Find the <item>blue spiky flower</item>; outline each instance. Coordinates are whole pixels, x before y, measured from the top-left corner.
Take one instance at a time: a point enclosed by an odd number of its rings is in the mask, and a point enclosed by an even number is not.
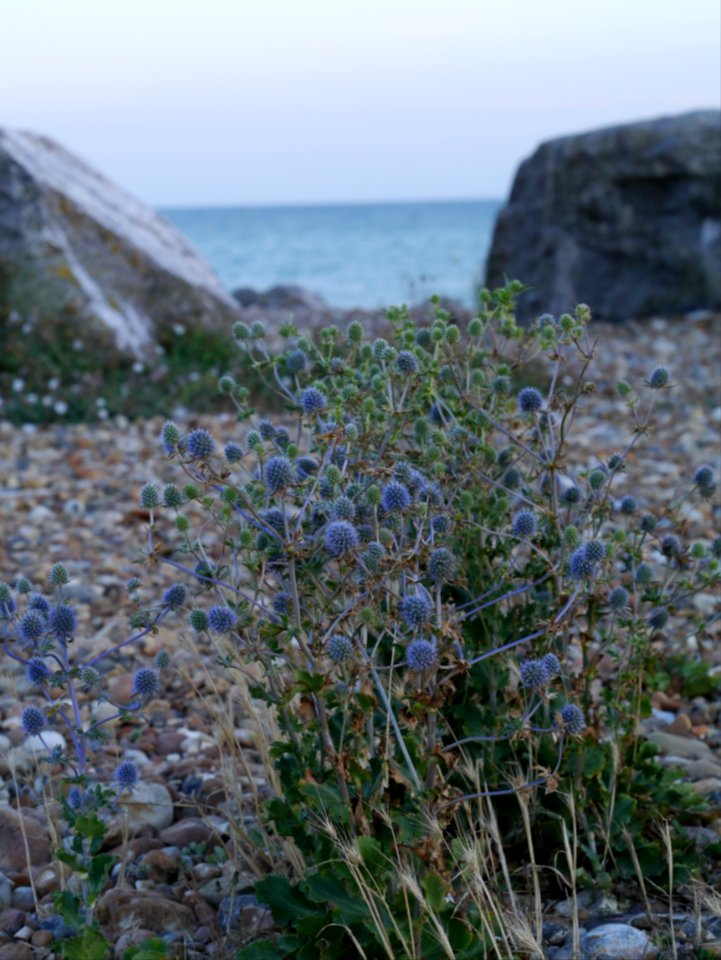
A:
[[[165,650],[159,650],[155,657],[154,664],[156,670],[163,670],[168,668],[171,663],[171,658],[169,653]]]
[[[642,517],[639,525],[642,532],[648,534],[652,533],[657,529],[658,522],[655,516],[651,514],[644,514]]]
[[[115,780],[122,790],[131,790],[137,785],[139,778],[138,770],[135,764],[129,760],[123,760],[117,767],[115,773]]]
[[[227,607],[223,606],[214,606],[207,613],[208,624],[213,631],[220,633],[228,633],[234,628],[237,622],[237,617],[235,613]]]
[[[410,643],[406,650],[406,662],[409,668],[416,672],[423,672],[435,667],[438,662],[438,655],[436,647],[434,643],[426,639],[418,638]]]
[[[521,682],[523,686],[533,690],[539,690],[547,684],[550,678],[548,670],[544,662],[541,660],[533,658],[528,658],[521,662],[519,670]]]
[[[270,493],[274,493],[291,484],[293,480],[293,470],[290,461],[284,456],[279,455],[269,459],[265,465],[263,474],[265,486]]]
[[[534,512],[529,509],[521,509],[514,515],[512,529],[515,536],[520,538],[529,539],[533,537],[537,529],[537,520]]]
[[[273,596],[271,603],[274,612],[282,616],[286,615],[290,611],[292,598],[287,592],[279,592]]]
[[[635,571],[634,578],[635,582],[645,586],[653,581],[653,569],[648,563],[642,562],[637,567]]]
[[[414,630],[418,629],[425,625],[431,620],[433,613],[433,604],[429,598],[421,594],[405,595],[401,600],[399,606],[400,615],[409,627]]]
[[[581,708],[574,704],[566,704],[561,710],[558,717],[562,731],[567,734],[572,736],[581,734],[586,726],[585,717]]]
[[[521,413],[526,414],[534,413],[540,410],[543,405],[543,397],[539,390],[533,387],[525,387],[519,391],[517,397],[518,407]]]
[[[592,562],[600,562],[605,557],[606,551],[605,545],[600,540],[591,540],[585,546],[586,557]]]
[[[411,497],[408,488],[403,484],[392,479],[382,490],[381,504],[384,510],[389,513],[407,510],[411,503]]]
[[[540,660],[545,667],[550,679],[560,674],[561,670],[560,662],[557,656],[552,652],[547,652]]]
[[[100,678],[99,672],[93,666],[87,666],[81,669],[81,681],[84,688],[89,689],[99,682]]]
[[[214,439],[207,429],[200,428],[190,432],[185,439],[185,445],[189,458],[193,460],[207,460],[213,453],[215,445]]]
[[[581,492],[578,486],[572,484],[564,489],[561,495],[561,502],[570,506],[578,503],[581,499]]]
[[[662,365],[654,369],[649,377],[648,384],[652,389],[660,389],[668,385],[670,375],[668,369]]]
[[[330,523],[326,526],[324,540],[326,550],[334,557],[338,558],[357,550],[360,542],[359,534],[355,526],[348,521],[338,520]]]
[[[395,366],[398,372],[402,374],[409,375],[416,373],[418,369],[418,361],[414,354],[408,350],[401,350],[398,354],[395,361]]]
[[[224,454],[227,461],[232,464],[240,462],[243,457],[243,451],[240,445],[233,442],[228,442],[224,448]]]
[[[456,564],[454,556],[448,549],[442,547],[436,549],[431,553],[428,564],[428,574],[431,579],[437,582],[442,582],[451,579],[455,571]]]
[[[586,579],[590,579],[596,574],[596,562],[588,556],[586,549],[586,543],[574,550],[569,559],[569,570],[572,577],[577,580]]]
[[[164,593],[162,599],[162,605],[172,610],[176,610],[183,606],[185,602],[187,593],[184,584],[177,583],[170,586]]]
[[[680,541],[674,534],[666,534],[661,541],[661,552],[667,557],[672,558],[681,554],[682,548]]]
[[[290,352],[286,358],[286,368],[289,374],[295,375],[302,372],[306,368],[307,360],[306,355],[301,349],[295,349]]]
[[[296,458],[295,465],[296,474],[299,481],[303,481],[318,471],[319,465],[317,461],[314,458],[306,456]]]
[[[42,615],[46,617],[50,614],[50,602],[42,594],[36,593],[32,593],[28,599],[28,608],[36,610]]]
[[[319,390],[313,387],[308,387],[302,393],[301,398],[301,402],[304,414],[307,416],[318,413],[326,407],[327,403],[325,395]]]
[[[694,484],[700,487],[705,487],[714,483],[714,476],[713,469],[707,465],[700,465],[694,473],[693,478]]]
[[[41,733],[47,724],[46,718],[42,710],[34,706],[27,706],[22,714],[21,722],[23,730],[27,736],[36,736]]]
[[[68,571],[64,564],[60,563],[57,563],[52,566],[48,576],[49,582],[54,586],[62,586],[69,583],[69,576]]]
[[[608,596],[608,605],[610,609],[616,612],[619,612],[627,608],[629,601],[629,595],[627,590],[621,586],[617,586],[611,590]]]
[[[652,610],[647,617],[647,623],[650,628],[654,630],[661,630],[669,622],[669,615],[668,610],[664,607],[660,607]]]
[[[638,507],[637,502],[633,496],[627,495],[622,498],[620,505],[620,512],[625,515],[629,516],[635,513]]]
[[[342,663],[351,657],[353,650],[352,642],[346,637],[337,633],[329,639],[327,646],[327,656],[336,663]]]
[[[155,695],[159,692],[160,686],[159,678],[157,673],[154,669],[146,667],[140,667],[133,676],[132,691],[133,694],[145,698],[149,698]]]
[[[161,439],[162,445],[166,453],[170,454],[174,453],[180,441],[181,437],[180,430],[174,422],[170,421],[166,421],[161,430]]]
[[[26,669],[26,674],[28,682],[34,686],[41,686],[45,684],[50,676],[50,671],[44,660],[39,657],[32,657],[28,662]]]
[[[77,620],[75,612],[72,607],[65,604],[57,604],[51,611],[48,624],[52,632],[58,640],[63,641],[73,636],[77,627]]]
[[[19,626],[21,639],[24,643],[33,644],[37,642],[44,634],[47,628],[46,620],[38,610],[31,609],[20,619]]]

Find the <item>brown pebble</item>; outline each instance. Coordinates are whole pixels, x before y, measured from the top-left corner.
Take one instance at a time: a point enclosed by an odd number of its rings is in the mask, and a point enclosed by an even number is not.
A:
[[[25,912],[14,908],[5,908],[0,914],[0,930],[8,934],[13,935],[19,931],[24,926],[25,920]]]
[[[211,925],[208,924],[204,924],[199,926],[195,933],[194,939],[197,943],[206,944],[211,942],[213,938],[213,929]]]
[[[33,946],[42,947],[47,946],[53,941],[53,934],[48,930],[38,930],[33,933],[30,941]]]
[[[147,870],[148,878],[158,883],[173,883],[178,877],[180,870],[180,863],[178,858],[168,853],[161,849],[151,850],[143,856],[141,863],[143,867]]]
[[[0,948],[0,960],[34,960],[33,950],[28,943],[18,941],[4,944]]]

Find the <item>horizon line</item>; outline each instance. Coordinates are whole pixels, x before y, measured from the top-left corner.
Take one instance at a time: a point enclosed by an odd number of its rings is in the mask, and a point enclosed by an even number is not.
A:
[[[396,198],[374,199],[302,201],[265,201],[210,203],[196,202],[182,204],[173,203],[152,204],[157,211],[252,209],[275,209],[284,208],[299,209],[317,207],[380,206],[393,206],[430,204],[504,202],[504,197],[466,197],[435,197],[422,199],[416,198]]]

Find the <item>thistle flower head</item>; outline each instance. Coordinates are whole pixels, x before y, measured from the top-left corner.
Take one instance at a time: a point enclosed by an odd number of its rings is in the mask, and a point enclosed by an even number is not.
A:
[[[21,722],[23,730],[28,737],[35,736],[41,733],[46,726],[47,722],[45,715],[38,707],[32,706],[27,706],[22,714]]]
[[[50,671],[47,665],[43,659],[39,657],[32,657],[28,662],[26,670],[26,675],[29,683],[34,686],[41,686],[45,684],[50,676]]]
[[[271,604],[273,611],[282,616],[288,614],[291,608],[291,596],[286,592],[278,592],[272,599]]]
[[[197,633],[200,633],[208,629],[209,625],[208,620],[208,616],[204,610],[196,608],[191,611],[188,617],[188,622],[192,630]]]
[[[193,460],[207,460],[213,454],[215,443],[211,434],[206,429],[200,428],[190,432],[185,439],[185,445],[189,458]]]
[[[639,525],[642,532],[647,534],[651,534],[656,530],[658,521],[654,515],[650,514],[644,514],[642,517]]]
[[[49,582],[54,586],[62,586],[68,584],[70,579],[67,569],[63,563],[57,563],[52,566],[48,576]]]
[[[87,666],[81,669],[81,681],[84,688],[89,689],[99,682],[100,678],[99,672],[93,666]]]
[[[635,568],[634,578],[635,582],[642,585],[646,585],[652,582],[653,578],[653,569],[649,564],[642,562]]]
[[[694,484],[700,487],[710,486],[714,481],[714,476],[713,469],[707,465],[701,465],[695,470],[693,477]]]
[[[170,665],[171,661],[170,654],[165,650],[159,650],[155,657],[154,664],[156,670],[160,670],[167,669]]]
[[[619,612],[627,608],[629,600],[629,595],[627,590],[621,586],[617,586],[611,590],[608,596],[608,605],[611,610],[615,612]]]
[[[132,761],[124,760],[117,766],[114,779],[122,790],[132,790],[137,784],[139,779],[139,775],[137,767]]]
[[[586,726],[585,718],[582,710],[576,704],[566,704],[561,710],[557,716],[561,730],[565,733],[572,736],[581,734]]]
[[[625,515],[629,516],[635,513],[638,507],[637,502],[633,496],[627,495],[622,498],[620,505],[620,512]]]
[[[569,570],[572,578],[579,580],[593,578],[596,572],[596,562],[588,556],[585,543],[574,550],[569,559]]]
[[[315,414],[321,411],[326,407],[327,403],[325,395],[318,389],[313,387],[309,387],[302,392],[301,399],[301,404],[305,415],[308,416]]]
[[[647,384],[653,389],[660,389],[668,385],[670,375],[668,369],[663,366],[658,366],[652,371]]]
[[[593,563],[600,562],[605,557],[606,551],[604,543],[598,540],[594,540],[588,542],[585,546],[586,557]]]
[[[717,535],[713,540],[711,546],[711,552],[716,559],[721,559],[721,535]]]
[[[411,505],[411,497],[408,488],[403,484],[396,480],[392,480],[383,488],[381,500],[381,505],[387,513],[391,513],[406,510]]]
[[[224,448],[224,455],[229,464],[234,464],[240,462],[243,457],[243,451],[240,445],[233,442],[228,442]]]
[[[38,593],[32,593],[28,599],[28,608],[36,610],[42,615],[46,617],[50,614],[50,604],[46,597]]]
[[[436,647],[434,643],[426,639],[419,638],[412,641],[408,646],[406,650],[406,661],[408,668],[415,672],[422,672],[432,669],[438,662],[438,655]]]
[[[285,456],[279,455],[269,459],[265,465],[263,475],[266,488],[270,493],[274,493],[286,487],[292,483],[293,479],[293,470],[290,462]]]
[[[264,441],[270,441],[275,437],[276,429],[272,422],[266,419],[261,419],[257,425],[257,429],[261,437]]]
[[[672,534],[666,534],[661,541],[661,551],[664,556],[671,558],[680,555],[682,551],[682,547],[678,538]]]
[[[581,492],[578,486],[572,484],[563,490],[560,498],[562,503],[566,505],[573,505],[578,503],[581,499]]]
[[[34,644],[43,636],[47,629],[47,624],[45,619],[39,611],[31,609],[20,619],[19,626],[20,636],[22,641],[27,644]]]
[[[352,642],[346,637],[337,633],[329,639],[326,650],[330,659],[337,663],[342,663],[351,657],[353,650]]]
[[[514,536],[526,539],[532,538],[536,532],[537,528],[537,521],[535,513],[529,509],[521,509],[514,515],[512,528]]]
[[[399,612],[402,618],[411,629],[416,630],[427,624],[431,620],[433,613],[433,604],[429,598],[421,594],[405,595],[401,600],[399,606]]]
[[[299,481],[303,481],[314,474],[318,471],[319,465],[317,461],[311,457],[305,456],[300,456],[295,462],[296,475]]]
[[[163,502],[166,507],[170,509],[176,509],[183,505],[183,497],[181,491],[174,483],[166,484],[163,490]]]
[[[286,370],[292,375],[299,374],[305,370],[307,362],[306,354],[301,349],[294,349],[286,356]]]
[[[30,581],[24,576],[19,576],[16,582],[16,589],[19,594],[25,595],[31,592],[32,588]],[[0,603],[4,603],[4,600],[0,599]]]
[[[401,350],[396,357],[395,364],[396,370],[400,373],[406,375],[411,375],[417,372],[418,368],[418,362],[416,357],[410,350]]]
[[[355,519],[356,511],[353,501],[347,496],[341,496],[331,505],[331,515],[334,520],[343,520],[352,521]]]
[[[344,520],[331,521],[326,527],[324,538],[325,548],[332,557],[338,558],[357,550],[360,542],[359,534],[355,526],[349,522]]]
[[[162,599],[162,605],[172,610],[176,610],[184,604],[186,597],[186,587],[182,584],[178,583],[170,586],[164,593]]]
[[[664,607],[660,607],[652,610],[647,617],[647,623],[650,628],[654,630],[661,630],[668,622],[669,616],[668,610]]]
[[[509,489],[514,490],[520,486],[522,480],[522,476],[519,470],[515,467],[509,467],[504,473],[502,479],[503,485]]]
[[[538,690],[545,686],[550,679],[549,672],[543,660],[531,658],[528,658],[521,662],[519,670],[521,682],[523,686],[533,690]]]
[[[160,686],[159,678],[157,673],[154,669],[146,667],[141,667],[134,674],[132,686],[132,693],[143,698],[149,698],[155,695],[159,692]]]
[[[517,399],[518,407],[521,413],[526,414],[531,414],[540,410],[543,405],[543,397],[539,390],[533,387],[525,387],[518,392]]]
[[[73,636],[77,627],[77,621],[75,611],[69,605],[63,604],[59,604],[52,608],[49,618],[48,623],[49,628],[58,640],[63,641]]]
[[[433,580],[437,582],[445,582],[452,578],[455,571],[456,564],[454,555],[447,549],[441,547],[436,549],[431,553],[428,564],[428,576]]]
[[[607,478],[607,473],[605,468],[600,467],[596,467],[589,473],[588,478],[589,485],[593,491],[597,491],[601,489],[605,483]]]
[[[541,659],[542,664],[544,665],[549,676],[550,679],[560,674],[561,670],[561,666],[558,657],[552,652],[547,652]]]
[[[152,483],[146,483],[141,489],[139,498],[140,506],[145,509],[153,509],[159,506],[160,502],[160,495],[157,486]]]
[[[207,616],[209,628],[218,633],[228,633],[234,628],[237,622],[237,617],[235,613],[227,607],[218,605],[211,608],[208,612]]]
[[[161,439],[162,445],[166,453],[170,454],[174,453],[180,441],[181,437],[180,430],[174,422],[170,421],[166,421],[161,430]]]

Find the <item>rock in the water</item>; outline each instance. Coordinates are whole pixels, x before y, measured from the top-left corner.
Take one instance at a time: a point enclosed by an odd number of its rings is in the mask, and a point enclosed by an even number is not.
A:
[[[225,331],[239,308],[189,242],[167,221],[52,140],[30,133],[6,129],[0,131],[0,308],[48,322],[58,315],[77,326],[77,335],[91,334],[99,343],[141,355],[154,343],[158,332],[178,324],[209,326]]]
[[[233,295],[240,305],[244,307],[255,306],[271,309],[298,309],[310,312],[323,312],[329,309],[326,301],[319,295],[297,285],[279,285],[262,292],[249,288],[240,288],[233,291]]]
[[[643,931],[623,923],[609,923],[597,927],[585,934],[582,940],[582,950],[586,960],[649,960],[657,955],[658,951],[648,935]]]
[[[670,316],[699,309],[719,309],[721,305],[721,112],[709,110],[593,131],[544,143],[518,169],[508,203],[498,216],[487,266],[486,286],[501,286],[508,275],[533,287],[519,302],[519,315],[526,320],[548,311],[555,315],[572,310],[579,301],[590,305],[595,318],[614,321],[655,315]]]
[[[194,913],[188,907],[168,899],[153,891],[146,890],[138,891],[125,888],[116,888],[108,891],[97,901],[96,913],[99,923],[113,934],[117,935],[136,928],[143,928],[154,933],[189,932],[197,926]]]

